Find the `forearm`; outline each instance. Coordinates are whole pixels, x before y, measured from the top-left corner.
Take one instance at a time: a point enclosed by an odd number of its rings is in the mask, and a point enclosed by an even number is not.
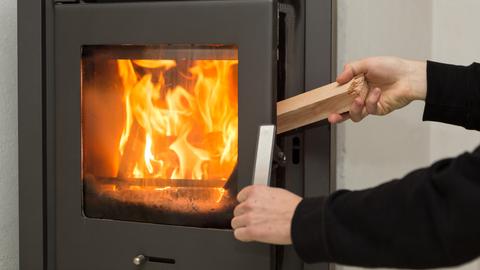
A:
[[[424,101],[426,99],[427,91],[427,61],[416,61],[404,60],[408,62],[409,69],[408,74],[408,80],[410,87],[409,86],[411,93],[409,99],[414,100],[420,100]]]
[[[292,225],[292,239],[298,254],[308,262],[330,261],[343,264],[370,267],[422,268],[443,267],[463,263],[480,255],[480,247],[477,242],[480,237],[480,196],[480,180],[478,176],[480,165],[480,149],[474,153],[463,155],[455,159],[441,161],[431,167],[413,172],[401,180],[393,181],[374,188],[362,191],[340,191],[327,198],[307,199],[301,202],[295,213]]]
[[[462,126],[468,129],[473,129],[480,130],[480,64],[475,63],[469,66],[457,66],[432,62],[428,62],[427,67],[427,76],[428,86],[425,109],[423,119],[427,121],[437,121]]]

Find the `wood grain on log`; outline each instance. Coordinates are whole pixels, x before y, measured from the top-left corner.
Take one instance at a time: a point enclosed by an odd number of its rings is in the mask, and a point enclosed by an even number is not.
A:
[[[277,134],[285,132],[326,119],[330,113],[344,113],[348,111],[353,100],[359,96],[365,97],[368,91],[368,85],[363,75],[359,75],[344,85],[340,85],[335,82],[304,93],[284,100],[277,103]]]

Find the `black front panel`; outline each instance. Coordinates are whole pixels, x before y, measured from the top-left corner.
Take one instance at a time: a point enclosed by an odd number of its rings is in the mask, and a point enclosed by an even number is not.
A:
[[[235,0],[231,1],[173,1],[155,2],[55,5],[55,16],[56,169],[56,244],[58,269],[135,269],[131,259],[140,254],[158,258],[147,262],[143,269],[270,269],[270,246],[261,244],[244,244],[235,240],[231,230],[227,229],[236,191],[250,183],[257,130],[260,124],[274,123],[275,107],[276,5],[274,1]],[[233,113],[225,124],[231,132],[221,133],[221,128],[211,127],[222,121],[217,117],[209,118],[200,107],[195,86],[201,77],[218,79],[220,72],[208,64],[215,59],[217,65],[228,66],[226,84],[227,102],[216,101],[209,105],[213,115]],[[144,118],[156,114],[143,112],[140,107],[160,111],[171,109],[167,115],[175,118],[196,115],[190,127],[177,127],[165,132],[156,121],[145,123]],[[137,89],[142,82],[151,86],[153,97],[134,100],[125,95],[127,89]],[[131,136],[141,138],[129,147],[119,147],[127,126],[131,128],[141,126],[140,132],[130,132]],[[168,107],[167,97],[177,90],[183,94],[177,105]],[[122,66],[131,66],[133,82],[127,87],[125,83],[129,75],[119,75]],[[140,105],[131,116],[135,121],[128,122],[127,100]],[[238,149],[238,157],[230,158],[222,154],[227,147]],[[177,205],[182,199],[189,202],[183,206],[186,211],[161,206]],[[183,148],[195,154],[196,158],[182,159]],[[138,161],[122,158],[126,151],[131,151]],[[118,190],[130,196],[127,202],[116,195]],[[215,208],[215,203],[223,200],[225,208]],[[198,119],[215,119],[207,125]],[[207,65],[200,74],[194,68]],[[202,209],[202,201],[213,204]],[[94,58],[105,53],[110,54],[105,58]],[[228,107],[214,110],[221,103]],[[105,190],[95,189],[99,182]],[[192,131],[182,136],[181,130]],[[183,138],[183,143],[175,143],[178,138]],[[154,48],[145,55],[145,48]],[[108,76],[117,76],[113,83]],[[163,201],[169,195],[170,204]],[[238,135],[235,142],[235,123]],[[184,112],[187,107],[194,112]]]

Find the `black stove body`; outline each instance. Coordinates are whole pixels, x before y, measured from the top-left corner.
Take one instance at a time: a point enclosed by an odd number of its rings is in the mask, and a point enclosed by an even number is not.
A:
[[[237,192],[251,183],[258,127],[263,124],[275,124],[276,102],[331,81],[334,68],[334,0],[200,0],[180,1],[88,0],[19,0],[19,127],[20,269],[182,269],[263,269],[327,269],[327,264],[304,265],[292,248],[235,241],[229,225]],[[276,142],[286,157],[286,163],[273,169],[272,185],[285,188],[302,196],[327,195],[332,188],[334,167],[333,131],[329,125],[321,124],[277,136]]]

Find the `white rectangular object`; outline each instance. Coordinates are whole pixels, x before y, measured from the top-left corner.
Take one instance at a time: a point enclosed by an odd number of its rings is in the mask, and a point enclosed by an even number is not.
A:
[[[274,148],[275,141],[276,129],[274,125],[262,125],[259,129],[257,145],[255,161],[253,175],[253,185],[270,185],[270,180]]]

